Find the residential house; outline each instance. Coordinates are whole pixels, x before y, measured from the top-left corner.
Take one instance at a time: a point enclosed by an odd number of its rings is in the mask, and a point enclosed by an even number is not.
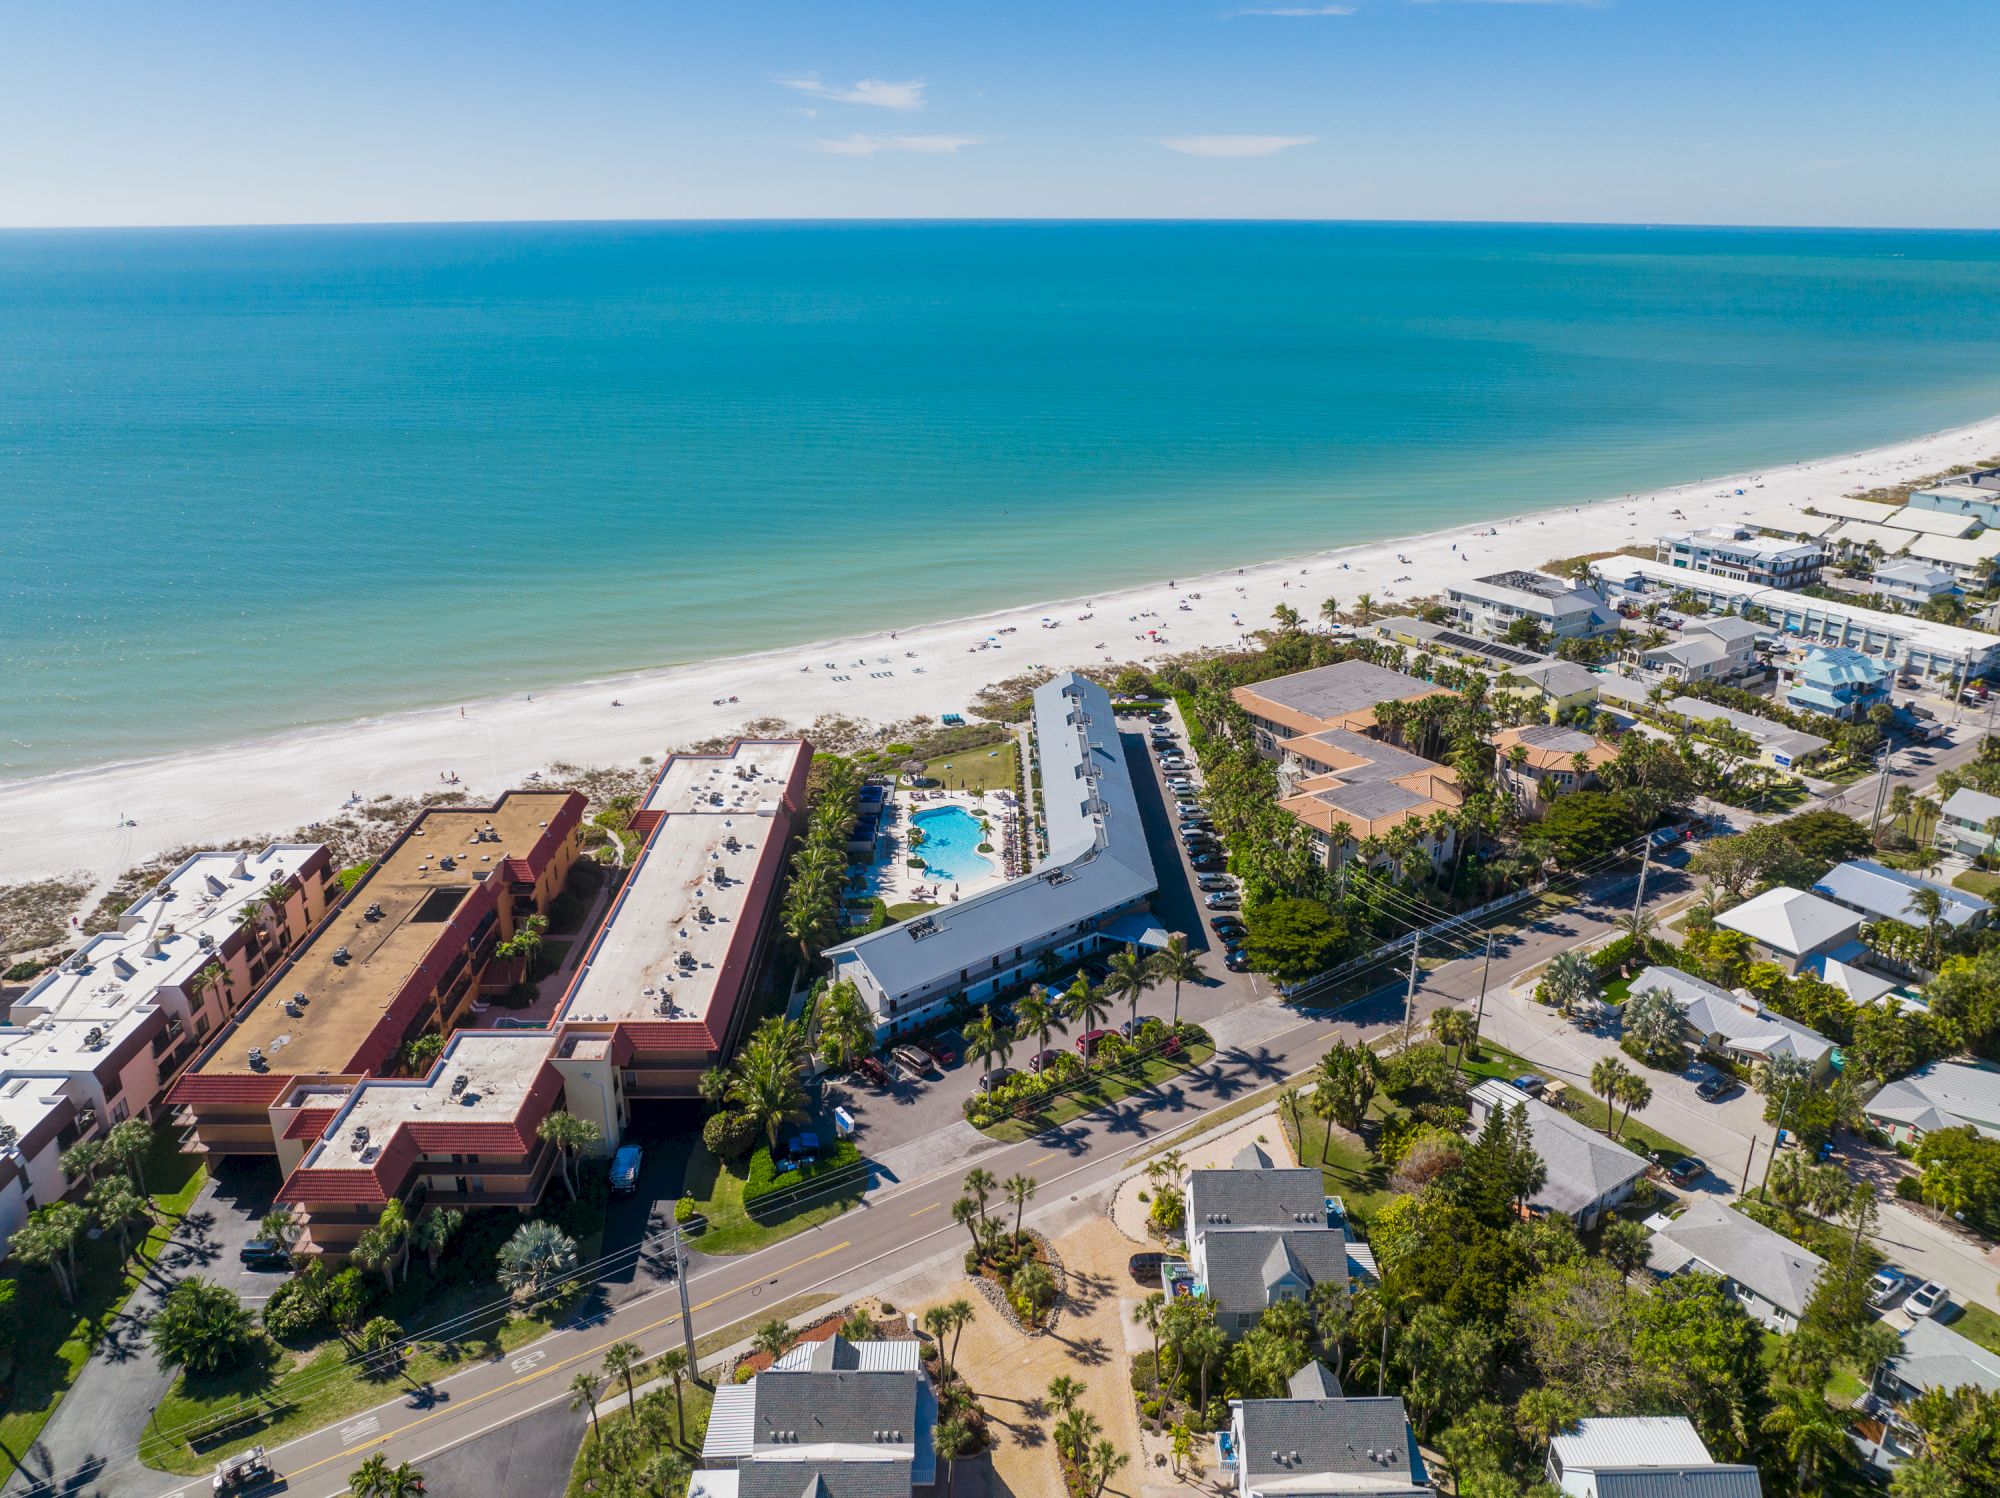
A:
[[[1692,1201],[1677,1218],[1655,1217],[1646,1224],[1654,1231],[1648,1256],[1651,1270],[1662,1279],[1689,1272],[1714,1273],[1750,1315],[1774,1331],[1788,1332],[1796,1328],[1826,1263],[1820,1257],[1715,1198],[1702,1197]]]
[[[1789,974],[1797,974],[1810,957],[1837,950],[1855,939],[1863,922],[1859,913],[1807,892],[1779,885],[1715,917],[1717,925],[1750,937],[1757,959],[1779,963]]]
[[[1829,747],[1830,740],[1785,726],[1772,720],[1689,696],[1680,696],[1665,704],[1667,710],[1686,719],[1691,723],[1705,725],[1720,722],[1750,738],[1757,748],[1758,762],[1775,769],[1792,769]]]
[[[31,1212],[81,1189],[61,1171],[60,1156],[79,1141],[95,1140],[128,1118],[157,1119],[168,1092],[209,1036],[232,1018],[286,951],[321,919],[336,888],[329,852],[319,844],[273,844],[260,850],[193,853],[120,914],[115,929],[91,936],[14,1000],[0,1029],[0,1154],[0,1251]]]
[[[1656,1498],[1668,1492],[1680,1498],[1761,1498],[1761,1483],[1755,1466],[1715,1463],[1691,1422],[1684,1416],[1589,1417],[1551,1438],[1545,1470],[1546,1481],[1571,1498]]]
[[[1883,1086],[1868,1100],[1864,1111],[1872,1125],[1900,1143],[1917,1144],[1928,1132],[1970,1126],[1986,1137],[2000,1139],[2000,1065],[1982,1061],[1973,1063],[1933,1062]]]
[[[2000,1396],[2000,1355],[1933,1319],[1921,1317],[1900,1333],[1898,1350],[1876,1369],[1866,1407],[1882,1424],[1882,1438],[1873,1454],[1878,1465],[1892,1467],[1918,1452],[1917,1432],[1907,1417],[1908,1404],[1926,1392],[1975,1388]]]
[[[1307,1397],[1230,1401],[1230,1426],[1217,1437],[1220,1472],[1238,1498],[1429,1498],[1433,1487],[1400,1397],[1371,1398]]]
[[[1958,581],[1950,570],[1922,559],[1906,559],[1877,566],[1872,575],[1875,591],[1888,601],[1915,609],[1941,598],[1956,597]]]
[[[1531,1143],[1547,1170],[1546,1181],[1529,1204],[1535,1211],[1561,1213],[1586,1231],[1631,1196],[1632,1188],[1648,1169],[1645,1158],[1563,1112],[1501,1081],[1489,1079],[1474,1086],[1468,1097],[1473,1124],[1480,1127],[1496,1107],[1511,1117],[1516,1107],[1525,1109]]]
[[[1921,929],[1926,922],[1912,902],[1920,891],[1930,891],[1938,897],[1942,922],[1951,930],[1979,930],[1987,924],[1992,910],[1991,904],[1964,891],[1871,860],[1857,859],[1836,866],[1812,886],[1813,892],[1857,912],[1870,921],[1894,920]]]
[[[715,1392],[700,1459],[687,1498],[904,1498],[937,1481],[939,1465],[934,1442],[938,1405],[915,1339],[852,1342],[837,1334],[828,1340],[801,1344],[742,1384],[721,1384]]]
[[[1889,703],[1892,671],[1887,662],[1850,648],[1810,649],[1785,692],[1785,704],[1796,711],[1822,714],[1843,722],[1865,718],[1874,706]]]
[[[1727,683],[1760,670],[1756,644],[1761,628],[1750,621],[1729,615],[1691,620],[1675,640],[1636,653],[1636,663],[1647,680],[1683,683],[1696,681]]]
[[[1499,779],[1529,816],[1540,816],[1557,795],[1596,785],[1598,769],[1617,758],[1617,745],[1582,731],[1553,724],[1532,724],[1504,729],[1493,737]]]
[[[1820,580],[1827,552],[1816,543],[1764,537],[1745,524],[1723,524],[1703,530],[1663,535],[1657,544],[1656,559],[1673,567],[1722,575],[1768,587],[1797,588]]]
[[[1617,597],[1644,603],[1650,594],[1690,593],[1708,609],[1741,614],[1756,608],[1769,618],[1769,630],[1813,643],[1854,648],[1893,661],[1898,671],[1943,678],[1980,677],[2000,666],[2000,636],[1925,620],[1916,615],[1886,613],[1840,599],[1822,598],[1791,590],[1768,588],[1716,575],[1691,572],[1646,559],[1616,556],[1591,563],[1592,573]],[[1896,532],[1898,536],[1916,540],[1914,532]]]
[[[1962,539],[1939,536],[1919,536],[1906,550],[1910,559],[1933,565],[1949,573],[1958,587],[1966,592],[1979,592],[1988,589],[2000,574],[2000,528]]]
[[[1188,1265],[1186,1290],[1209,1297],[1216,1305],[1218,1327],[1233,1338],[1254,1326],[1269,1306],[1282,1299],[1307,1300],[1316,1284],[1349,1282],[1349,1248],[1316,1168],[1274,1168],[1267,1155],[1245,1153],[1233,1168],[1191,1171],[1183,1188]]]
[[[1978,856],[1991,853],[2000,847],[2000,798],[1965,786],[1952,793],[1942,806],[1936,834],[1939,844],[1968,856]]]
[[[1544,639],[1551,641],[1591,637],[1615,631],[1621,623],[1602,595],[1589,585],[1537,571],[1519,570],[1498,573],[1449,586],[1447,602],[1462,626],[1472,635],[1501,640],[1512,626],[1524,620],[1536,626]]]
[[[1507,675],[1517,679],[1541,702],[1545,716],[1552,721],[1568,717],[1582,709],[1596,704],[1605,678],[1578,663],[1559,659],[1544,659],[1534,664],[1514,666],[1496,683],[1495,692],[1501,691]]]
[[[1404,673],[1359,660],[1349,660],[1233,689],[1232,698],[1250,719],[1258,751],[1267,759],[1283,759],[1285,741],[1331,729],[1367,735],[1377,730],[1376,707],[1387,701],[1408,702],[1441,694],[1448,690]]]
[[[1806,1063],[1817,1076],[1830,1069],[1834,1043],[1811,1029],[1771,1010],[1748,994],[1727,991],[1676,968],[1651,965],[1633,980],[1630,991],[1635,994],[1658,988],[1666,993],[1681,1009],[1694,1044],[1714,1054],[1757,1061],[1795,1059]]]
[[[1984,527],[2000,529],[2000,466],[1970,472],[1912,491],[1907,506],[1912,511],[1928,510],[1933,512],[1968,516]]]
[[[1076,673],[1063,673],[1034,690],[1032,717],[1048,852],[1031,872],[995,888],[826,950],[836,980],[854,982],[875,1016],[878,1035],[884,1038],[932,1026],[957,1002],[978,1005],[1037,974],[1045,957],[1067,962],[1108,945],[1164,946],[1167,933],[1144,912],[1158,884],[1110,697],[1101,686]]]
[[[1278,775],[1279,806],[1309,830],[1313,853],[1321,865],[1338,870],[1358,854],[1364,840],[1388,841],[1409,823],[1420,836],[1419,847],[1431,864],[1441,867],[1453,854],[1458,833],[1453,818],[1466,799],[1455,770],[1349,729],[1329,728],[1285,739]],[[1371,857],[1371,864],[1383,862],[1391,856],[1386,850]]]

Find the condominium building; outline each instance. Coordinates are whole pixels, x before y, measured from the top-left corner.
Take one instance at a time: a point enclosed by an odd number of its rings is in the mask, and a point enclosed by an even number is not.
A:
[[[1499,639],[1517,622],[1526,621],[1538,626],[1545,637],[1554,640],[1589,637],[1615,630],[1620,622],[1601,594],[1586,585],[1538,571],[1518,570],[1490,575],[1449,587],[1447,601],[1457,618],[1472,634]]]
[[[1673,567],[1716,574],[1771,587],[1794,589],[1819,580],[1826,560],[1826,550],[1815,542],[1788,540],[1763,536],[1747,525],[1727,524],[1703,530],[1665,534],[1657,542],[1656,559]]]
[[[1907,548],[1906,555],[1911,560],[1931,565],[1950,574],[1956,585],[1963,590],[1977,592],[1989,589],[2000,574],[2000,528],[1962,539],[1933,536],[1920,536]]]
[[[812,748],[804,740],[740,740],[722,754],[675,754],[664,764],[633,817],[642,848],[560,1003],[555,1021],[561,1032],[552,1060],[566,1081],[570,1111],[593,1120],[613,1145],[622,1137],[634,1100],[697,1098],[699,1078],[732,1053],[753,1000],[768,929],[777,912],[788,847],[804,811]]]
[[[1952,571],[1924,560],[1907,559],[1876,566],[1871,574],[1875,590],[1886,600],[1906,607],[1917,608],[1940,599],[1955,596],[1958,581]]]
[[[1435,865],[1451,858],[1457,831],[1445,822],[1466,800],[1456,770],[1347,729],[1332,728],[1284,739],[1278,776],[1279,806],[1308,829],[1314,857],[1325,867],[1339,869],[1358,854],[1362,842],[1386,840],[1407,824],[1415,823],[1424,836],[1424,851]],[[1386,851],[1370,862],[1388,857]]]
[[[1063,673],[1034,691],[1032,718],[1048,852],[1031,872],[1007,883],[827,950],[836,981],[853,981],[876,1017],[878,1036],[887,1037],[933,1025],[955,1001],[978,1005],[1037,974],[1046,955],[1065,962],[1112,945],[1164,946],[1167,932],[1145,910],[1158,885],[1109,694],[1077,673]]]
[[[1814,597],[1782,589],[1765,588],[1716,575],[1691,572],[1640,558],[1612,557],[1591,564],[1593,572],[1615,593],[1637,599],[1653,592],[1689,592],[1709,608],[1732,614],[1758,608],[1770,617],[1772,629],[1823,645],[1851,647],[1893,662],[1899,671],[1939,677],[1969,679],[2000,670],[2000,636],[1925,620],[1912,615],[1891,614],[1839,600]]]
[[[2000,529],[2000,467],[1991,467],[1970,472],[1912,491],[1908,500],[1908,509],[1966,516],[1989,528]]]
[[[1374,732],[1377,725],[1376,709],[1386,701],[1409,702],[1444,694],[1449,690],[1403,673],[1360,660],[1349,660],[1233,689],[1232,698],[1249,718],[1258,750],[1266,759],[1283,759],[1288,741],[1333,728],[1361,735]]]
[[[1552,724],[1529,724],[1502,730],[1493,737],[1499,779],[1529,815],[1538,815],[1555,796],[1594,785],[1600,768],[1617,757],[1617,745],[1579,730]]]
[[[518,976],[513,962],[495,962],[495,950],[530,914],[546,914],[575,860],[585,798],[574,792],[514,790],[487,807],[435,807],[422,812],[208,1045],[167,1095],[180,1109],[175,1121],[193,1130],[189,1148],[218,1155],[283,1155],[303,1138],[295,1122],[306,1109],[324,1117],[358,1082],[395,1070],[406,1044],[426,1034],[450,1035],[466,1018],[485,987],[508,987]]]
[[[153,1119],[161,1112],[164,1095],[207,1037],[227,1022],[287,948],[324,914],[334,874],[326,849],[318,844],[275,844],[258,851],[221,851],[193,854],[120,915],[116,930],[95,935],[15,1000],[0,1033],[0,1250],[33,1209],[60,1199],[81,1185],[62,1174],[61,1153],[131,1118]]]

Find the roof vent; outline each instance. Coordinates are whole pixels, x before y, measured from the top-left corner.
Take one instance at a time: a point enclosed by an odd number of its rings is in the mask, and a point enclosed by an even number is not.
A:
[[[86,1033],[83,1043],[85,1049],[94,1051],[102,1048],[106,1042],[102,1028],[92,1027]]]
[[[214,951],[216,944],[216,939],[212,934],[204,932],[197,936],[198,947],[205,952]]]
[[[366,909],[364,913],[364,918],[372,922],[382,919],[384,914],[381,904],[373,901]]]
[[[355,1126],[351,1138],[352,1144],[358,1148],[365,1146],[368,1142],[370,1137],[370,1130],[366,1124]]]
[[[342,946],[337,948],[332,955],[332,959],[336,965],[344,965],[351,960],[350,948]]]
[[[248,1052],[248,1063],[253,1071],[262,1071],[266,1064],[264,1053],[261,1048],[252,1046]]]
[[[439,862],[440,868],[444,870],[451,870],[456,868],[456,860],[451,854],[445,854],[440,857]]]
[[[453,1078],[450,1088],[450,1095],[455,1098],[464,1093],[468,1085],[469,1079],[466,1075],[461,1074]]]

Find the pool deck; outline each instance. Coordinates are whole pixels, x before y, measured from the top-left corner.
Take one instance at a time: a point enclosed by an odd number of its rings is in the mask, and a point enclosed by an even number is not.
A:
[[[907,868],[908,830],[913,815],[954,806],[989,819],[997,836],[1006,806],[997,793],[918,791],[899,785],[893,799],[894,814],[880,836],[876,861],[864,872],[864,890],[891,905],[921,901],[938,904],[968,897],[1005,882],[1001,854],[978,855],[989,863],[991,872],[984,876],[958,882],[934,879],[924,870]]]

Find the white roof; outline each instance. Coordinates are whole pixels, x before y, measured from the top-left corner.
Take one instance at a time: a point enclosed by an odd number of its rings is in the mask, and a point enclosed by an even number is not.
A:
[[[1733,1280],[1795,1316],[1802,1315],[1826,1261],[1724,1203],[1710,1197],[1700,1197],[1679,1216],[1656,1229],[1650,1250],[1651,1268],[1664,1276],[1699,1267]]]
[[[1847,520],[1835,529],[1827,538],[1832,544],[1861,547],[1874,546],[1892,554],[1901,552],[1910,545],[1916,533],[1860,520]]]
[[[1828,954],[1809,960],[1805,967],[1822,981],[1844,993],[1855,1006],[1866,1006],[1892,993],[1900,986],[1897,981],[1840,960]]]
[[[1650,1467],[1682,1468],[1712,1465],[1712,1458],[1689,1420],[1681,1416],[1611,1417],[1588,1418],[1578,1421],[1572,1432],[1556,1435],[1549,1444],[1564,1473],[1579,1469]]]
[[[1988,821],[2000,814],[2000,798],[1968,787],[1962,787],[1953,793],[1941,807],[1943,816],[1969,821],[1983,828]]]
[[[1783,507],[1769,507],[1750,512],[1745,518],[1746,523],[1757,528],[1789,536],[1822,537],[1841,523],[1839,517],[1809,515]]]
[[[1875,917],[1921,927],[1923,919],[1912,904],[1919,891],[1928,890],[1938,895],[1943,923],[1955,929],[1971,925],[1992,909],[1989,903],[1963,891],[1866,859],[1855,859],[1834,867],[1814,885],[1814,892]]]
[[[1973,515],[1915,508],[1906,505],[1895,508],[1893,513],[1884,523],[1892,527],[1937,536],[1958,538],[1979,527],[1979,519]]]
[[[1829,740],[1756,715],[1690,696],[1680,696],[1666,703],[1668,710],[1699,724],[1708,724],[1720,719],[1758,743],[1784,752],[1797,759],[1827,747]]]
[[[1825,515],[1839,516],[1843,519],[1883,524],[1887,524],[1900,507],[1883,502],[1848,497],[1808,500],[1811,508]]]
[[[1853,911],[1805,891],[1779,885],[1716,917],[1717,924],[1741,933],[1773,950],[1800,957],[1853,937],[1863,918]]]
[[[1957,539],[1945,536],[1920,536],[1907,549],[1908,555],[1930,561],[1970,566],[2000,558],[2000,528],[1970,539]]]
[[[1642,1157],[1560,1111],[1497,1079],[1489,1079],[1472,1088],[1470,1099],[1483,1113],[1497,1107],[1511,1113],[1516,1106],[1525,1106],[1531,1142],[1547,1169],[1547,1182],[1533,1199],[1533,1204],[1576,1217],[1642,1174],[1648,1166]]]
[[[1951,587],[1954,580],[1950,572],[1924,561],[1904,560],[1875,567],[1872,578],[1879,583],[1903,584],[1921,590],[1934,593]]]
[[[1970,1125],[1988,1137],[2000,1139],[2000,1066],[1936,1061],[1885,1085],[1868,1101],[1865,1111],[1871,1116],[1910,1125],[1924,1132]]]

